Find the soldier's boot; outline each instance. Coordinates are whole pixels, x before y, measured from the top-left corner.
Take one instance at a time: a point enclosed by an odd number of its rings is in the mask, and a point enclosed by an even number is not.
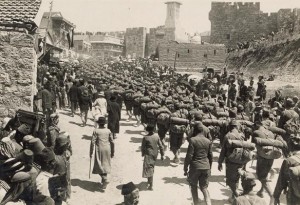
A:
[[[200,204],[199,203],[198,192],[197,186],[191,186],[191,192],[193,200],[193,204],[196,205]]]
[[[211,205],[211,202],[210,195],[207,189],[205,188],[203,189],[201,189],[201,190],[203,194],[206,205]]]

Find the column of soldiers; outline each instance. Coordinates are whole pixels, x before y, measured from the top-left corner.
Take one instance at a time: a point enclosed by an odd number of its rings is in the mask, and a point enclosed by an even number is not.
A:
[[[266,87],[261,77],[258,82],[258,89],[255,98],[254,79],[251,77],[249,86],[246,85],[243,75],[238,76],[236,80],[232,81],[227,74],[221,76],[220,83],[224,82],[230,85],[226,96],[223,91],[213,96],[209,89],[197,91],[196,87],[205,87],[206,78],[202,81],[202,85],[193,87],[177,81],[178,76],[160,83],[155,75],[142,75],[140,71],[128,73],[122,77],[124,71],[116,69],[101,73],[101,81],[107,83],[105,89],[112,93],[122,93],[121,97],[124,102],[127,113],[129,117],[127,121],[133,120],[133,116],[137,122],[136,126],[143,126],[150,134],[155,128],[161,141],[159,148],[163,147],[164,151],[161,151],[162,159],[167,148],[166,138],[169,132],[169,147],[174,155],[173,163],[179,163],[179,155],[180,149],[185,140],[189,141],[189,145],[184,164],[184,174],[188,176],[191,188],[194,204],[199,204],[197,189],[198,185],[204,196],[206,204],[212,204],[207,188],[209,183],[210,172],[212,164],[212,146],[216,146],[221,148],[217,163],[220,171],[225,168],[226,182],[232,193],[229,200],[234,204],[258,204],[266,204],[264,196],[264,190],[270,198],[269,204],[279,204],[280,193],[284,190],[287,194],[288,204],[299,204],[298,185],[292,177],[298,179],[299,161],[297,157],[300,146],[299,127],[299,105],[297,97],[283,97],[280,90],[275,91],[275,97],[266,102]],[[275,190],[270,187],[268,175],[273,172],[272,168],[274,161],[280,158],[284,158]],[[257,160],[255,176],[246,171],[246,165],[255,159]],[[261,182],[261,189],[254,194],[255,178]],[[243,194],[238,192],[239,179],[242,179]],[[150,190],[153,190],[153,182],[150,183]],[[217,91],[219,84],[215,84]],[[219,144],[213,143],[219,140]]]
[[[106,70],[102,64],[83,64],[82,72],[78,72],[75,79],[68,77],[63,82],[64,91],[57,91],[58,83],[51,83],[55,75],[48,75],[37,99],[41,99],[42,103],[41,110],[46,117],[44,123],[46,128],[36,131],[31,127],[24,125],[15,126],[13,121],[4,126],[0,152],[1,165],[5,171],[1,177],[1,184],[5,185],[7,192],[1,204],[21,199],[26,202],[30,201],[37,204],[60,204],[70,196],[70,157],[72,150],[68,133],[60,131],[58,124],[59,116],[55,114],[57,93],[65,92],[69,100],[65,105],[71,106],[72,116],[83,99],[78,93],[78,89],[94,84],[89,95],[87,110],[91,107],[95,89],[99,94],[104,92],[104,97],[115,96],[121,108],[123,101],[129,117],[127,121],[136,120],[135,126],[144,126],[149,136],[155,135],[154,130],[158,132],[160,151],[163,159],[168,146],[174,155],[173,163],[180,163],[179,156],[181,145],[187,140],[189,144],[184,163],[184,173],[188,178],[191,188],[191,192],[194,204],[199,204],[198,191],[198,185],[203,194],[206,204],[212,204],[208,190],[211,169],[213,165],[212,146],[222,148],[218,157],[218,170],[225,169],[226,183],[232,193],[230,201],[234,204],[265,204],[264,191],[270,196],[270,204],[278,204],[281,193],[285,191],[287,199],[289,205],[298,204],[300,200],[300,188],[299,183],[300,159],[299,116],[299,105],[297,97],[284,98],[279,90],[275,92],[275,97],[266,102],[266,87],[262,78],[258,80],[257,98],[254,102],[254,80],[250,78],[250,83],[247,87],[242,73],[234,78],[225,71],[221,76],[208,76],[217,78],[218,83],[211,83],[212,79],[204,79],[197,85],[186,83],[179,81],[181,75],[175,74],[161,82],[157,73],[133,69],[138,62],[119,62],[114,64],[110,64]],[[283,157],[284,159],[275,190],[269,186],[268,175],[272,170],[273,161]],[[149,183],[149,189],[153,191],[153,172],[156,160],[150,162],[144,161],[145,176]],[[41,176],[49,173],[50,177],[51,188],[42,193],[36,191]],[[256,171],[256,176],[246,171],[246,164],[257,158]],[[255,177],[261,182],[261,189],[256,193],[252,192],[255,184]],[[243,194],[238,192],[239,179],[242,179]],[[86,123],[86,114],[82,112],[83,127]],[[149,153],[145,147],[143,154],[146,160]],[[89,85],[84,85],[84,79],[90,80]],[[227,92],[223,88],[225,84],[229,85]],[[169,132],[169,147],[166,141]],[[97,81],[92,82],[96,75]],[[150,165],[151,169],[146,169]]]

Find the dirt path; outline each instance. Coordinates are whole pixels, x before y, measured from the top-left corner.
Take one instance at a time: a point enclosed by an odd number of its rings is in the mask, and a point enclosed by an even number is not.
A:
[[[182,164],[176,165],[171,162],[173,156],[171,152],[167,151],[165,160],[161,161],[159,156],[155,169],[154,182],[154,191],[146,191],[146,179],[142,179],[142,167],[143,159],[141,156],[140,148],[143,135],[140,133],[143,132],[142,126],[137,128],[132,126],[135,122],[127,122],[123,119],[128,118],[123,110],[120,133],[115,141],[116,152],[112,162],[112,172],[109,176],[110,182],[105,192],[100,192],[100,176],[92,174],[90,180],[88,175],[89,163],[89,153],[90,141],[93,130],[93,123],[90,119],[87,126],[83,128],[79,126],[81,121],[79,116],[69,117],[69,110],[60,111],[60,124],[61,130],[65,130],[69,132],[71,136],[73,150],[73,154],[71,161],[72,195],[69,204],[74,205],[117,205],[124,201],[121,192],[122,185],[131,181],[140,187],[140,205],[188,205],[192,204],[191,194],[186,179],[183,175],[183,165],[188,143],[186,142],[182,148],[180,156]],[[224,177],[225,171],[221,172],[217,170],[217,161],[220,149],[214,148],[214,160],[209,187],[213,205],[222,205],[229,204],[227,200],[230,194],[229,188],[225,186],[225,179]],[[282,160],[276,160],[274,167],[278,171]],[[277,180],[277,173],[273,180],[272,187]],[[252,168],[248,168],[249,171],[256,172]],[[202,195],[199,189],[199,196],[203,199]],[[257,190],[261,184],[257,182]],[[286,204],[284,200],[281,200],[282,204]]]

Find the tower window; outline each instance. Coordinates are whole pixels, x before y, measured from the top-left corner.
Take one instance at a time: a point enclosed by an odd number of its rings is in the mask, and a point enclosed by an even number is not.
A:
[[[169,53],[169,49],[167,49],[167,53]]]
[[[190,52],[189,48],[187,52],[190,53]]]
[[[178,52],[177,56],[179,59],[180,56]]]
[[[207,58],[207,54],[205,52],[204,57],[205,58]]]
[[[214,49],[214,55],[218,54],[217,53],[216,49],[215,51]]]
[[[230,34],[226,34],[226,39],[229,40],[231,39],[231,35]]]

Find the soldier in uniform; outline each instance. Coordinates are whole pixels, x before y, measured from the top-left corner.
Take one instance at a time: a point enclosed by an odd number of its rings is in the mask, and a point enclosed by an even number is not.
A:
[[[227,104],[228,102],[227,106],[230,107],[231,107],[231,103],[235,101],[236,100],[236,96],[237,92],[236,86],[233,82],[229,87],[228,92],[228,99]]]
[[[286,101],[285,106],[285,110],[282,112],[278,122],[278,127],[283,129],[284,127],[284,126],[288,120],[293,119],[296,121],[299,119],[299,116],[296,111],[295,113],[294,107],[294,103],[292,99],[290,98],[289,97]]]
[[[202,134],[203,124],[198,122],[194,126],[194,136],[190,139],[188,148],[184,164],[184,173],[185,177],[189,172],[189,182],[191,186],[191,190],[194,204],[198,204],[199,202],[197,186],[199,182],[200,189],[203,194],[206,205],[211,205],[211,201],[209,193],[207,189],[209,184],[209,179],[211,172],[212,158],[213,160],[212,151],[212,141],[208,139]]]
[[[300,164],[300,138],[297,136],[290,138],[291,144],[290,142],[291,146],[289,147],[292,151],[292,155],[284,160],[281,167],[278,178],[276,186],[273,194],[275,202],[274,205],[280,205],[280,196],[283,190],[285,190],[286,194],[287,201],[287,205],[300,205],[300,197],[296,195],[296,191],[299,193],[299,189],[297,190],[293,190],[297,188],[297,184],[299,188],[299,181],[291,178],[289,168],[299,166]]]
[[[236,120],[232,120],[229,124],[229,129],[230,131],[226,134],[224,138],[224,142],[222,147],[218,162],[218,171],[222,171],[223,167],[222,164],[225,159],[226,169],[226,183],[230,188],[232,192],[232,198],[228,199],[231,201],[235,198],[239,196],[237,190],[239,182],[240,176],[238,172],[239,169],[244,168],[245,164],[239,164],[231,162],[228,158],[231,153],[232,155],[233,149],[234,148],[228,148],[227,145],[228,140],[242,140],[243,142],[244,138],[245,138],[243,134],[239,132],[239,124]]]
[[[262,156],[261,157],[258,151],[257,159],[256,172],[258,179],[261,183],[262,184],[261,188],[258,192],[257,195],[263,198],[263,190],[265,189],[268,194],[270,197],[270,205],[273,205],[274,201],[270,185],[268,182],[267,178],[268,174],[272,168],[273,162],[274,164],[274,159],[267,159]],[[255,124],[255,129],[256,129],[253,133],[253,138],[257,138],[268,139],[274,140],[275,138],[274,134],[270,131],[266,129],[260,121],[256,121]]]

